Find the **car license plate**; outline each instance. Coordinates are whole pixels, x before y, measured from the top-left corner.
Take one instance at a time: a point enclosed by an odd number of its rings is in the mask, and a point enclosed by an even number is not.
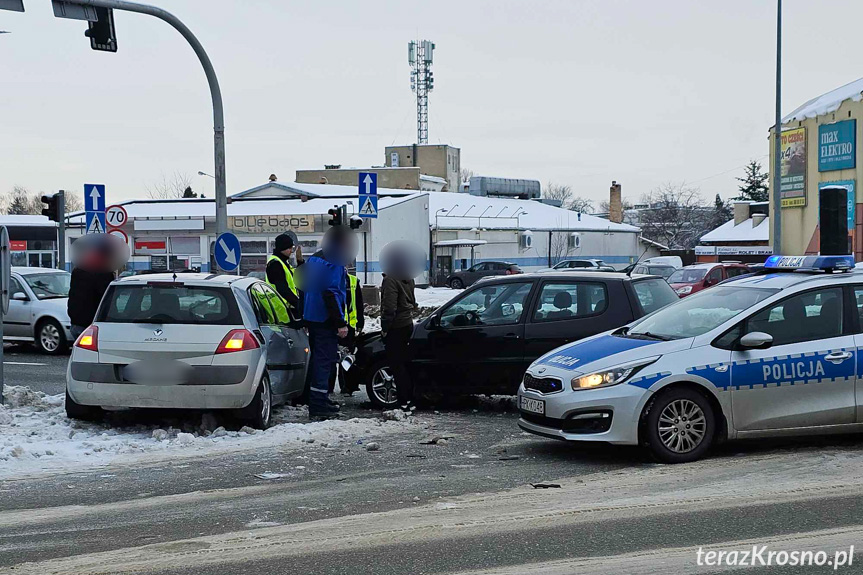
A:
[[[542,415],[546,414],[545,413],[545,402],[542,400],[537,400],[525,397],[520,397],[520,409],[525,411]]]

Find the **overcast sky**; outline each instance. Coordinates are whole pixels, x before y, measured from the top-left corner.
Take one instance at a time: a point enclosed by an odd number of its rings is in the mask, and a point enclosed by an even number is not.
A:
[[[736,177],[750,158],[766,159],[774,106],[775,0],[561,0],[294,1],[282,0],[151,0],[179,16],[198,35],[216,67],[225,101],[228,192],[233,193],[264,183],[271,172],[290,182],[296,169],[319,168],[332,162],[354,167],[383,164],[385,146],[416,141],[415,101],[410,90],[406,43],[417,37],[435,41],[435,88],[430,97],[430,143],[447,143],[461,148],[463,166],[481,175],[526,178],[570,184],[578,194],[599,201],[606,198],[611,179],[623,182],[624,198],[634,199],[662,182],[685,180],[701,188],[706,198],[736,195]],[[84,22],[54,19],[49,0],[25,0],[26,13],[0,12],[0,50],[0,193],[20,184],[36,192],[68,188],[80,193],[84,182],[106,183],[109,201],[145,196],[145,186],[177,171],[193,175],[193,188],[211,196],[214,182],[196,172],[213,172],[212,109],[204,74],[192,50],[177,32],[154,17],[117,12],[117,54],[90,51]],[[783,113],[811,98],[863,75],[863,53],[858,44],[863,5],[859,0],[785,0]]]

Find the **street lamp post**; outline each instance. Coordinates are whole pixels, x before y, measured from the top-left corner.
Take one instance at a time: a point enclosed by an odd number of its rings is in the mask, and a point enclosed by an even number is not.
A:
[[[489,209],[493,206],[489,205],[480,215],[478,219],[478,227],[481,228],[481,219]]]
[[[216,226],[218,235],[227,231],[227,206],[225,162],[224,117],[221,92],[216,73],[210,60],[202,45],[187,26],[170,12],[154,6],[122,0],[65,0],[67,3],[113,9],[150,15],[165,21],[177,30],[188,42],[198,57],[206,75],[211,94],[213,110],[214,134],[215,193],[216,199]]]
[[[781,56],[782,0],[777,0],[777,30],[775,108],[774,141],[774,162],[772,178],[773,198],[772,212],[770,216],[773,226],[773,254],[780,254],[782,249],[781,241],[782,237],[781,214],[781,136],[782,129],[781,122]]]
[[[213,176],[210,174],[202,171],[198,171],[198,175],[201,176],[206,176],[211,178],[215,180],[215,176]]]

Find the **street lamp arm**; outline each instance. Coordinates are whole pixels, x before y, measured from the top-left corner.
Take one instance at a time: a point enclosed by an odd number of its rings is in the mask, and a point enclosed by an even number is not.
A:
[[[216,215],[217,233],[227,232],[227,206],[225,168],[224,117],[221,91],[215,70],[208,56],[201,43],[184,23],[171,13],[159,7],[122,0],[65,0],[71,3],[126,11],[150,15],[158,18],[166,22],[176,29],[189,43],[198,57],[204,69],[210,89],[213,107],[216,196]]]

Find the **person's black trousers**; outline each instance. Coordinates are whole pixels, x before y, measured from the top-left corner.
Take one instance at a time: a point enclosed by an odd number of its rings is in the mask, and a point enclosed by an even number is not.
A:
[[[398,395],[399,405],[404,405],[413,400],[414,388],[407,369],[408,353],[408,346],[413,330],[413,326],[409,325],[404,327],[392,328],[387,332],[384,342],[387,359],[395,381]]]

